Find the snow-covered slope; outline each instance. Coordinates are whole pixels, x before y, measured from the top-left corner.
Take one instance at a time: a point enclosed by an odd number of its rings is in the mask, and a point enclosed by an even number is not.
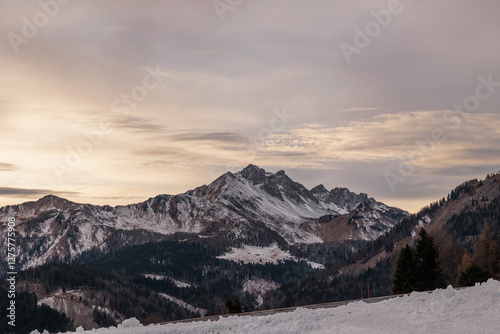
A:
[[[17,261],[25,268],[41,264],[53,259],[70,259],[92,248],[107,249],[158,240],[178,232],[197,234],[200,238],[210,236],[248,243],[271,244],[276,242],[280,245],[350,240],[371,240],[385,232],[406,215],[404,211],[386,206],[363,194],[355,194],[342,187],[327,191],[322,185],[309,190],[299,183],[293,181],[282,171],[270,173],[254,165],[250,165],[238,173],[226,173],[211,183],[179,195],[160,195],[141,203],[114,207],[75,203],[50,195],[35,202],[29,202],[14,206],[8,206],[0,209],[0,221],[6,221],[8,217],[15,217],[21,251]],[[341,234],[331,220],[354,213],[355,215],[348,224],[341,225]]]
[[[419,333],[467,333],[495,334],[499,332],[500,324],[500,282],[490,280],[480,285],[462,290],[455,290],[450,287],[430,293],[421,293],[415,292],[410,295],[370,304],[360,301],[330,309],[298,309],[292,312],[257,317],[251,316],[233,316],[214,321],[183,323],[143,327],[136,321],[130,319],[118,328],[100,329],[84,333],[123,334],[142,334],[221,333],[310,333],[319,334],[342,333],[382,333],[386,334]]]

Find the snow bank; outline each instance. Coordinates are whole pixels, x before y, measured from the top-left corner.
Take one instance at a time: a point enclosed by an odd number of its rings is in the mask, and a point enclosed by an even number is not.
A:
[[[133,328],[141,327],[142,326],[140,322],[135,317],[133,318],[129,318],[131,319],[124,320],[122,324],[123,328]],[[119,326],[119,328],[122,328],[122,327]]]
[[[259,317],[243,316],[232,316],[214,321],[172,324],[146,327],[96,330],[86,333],[123,334],[135,334],[226,333],[311,333],[319,334],[342,333],[460,333],[500,333],[500,281],[489,280],[481,285],[461,290],[455,290],[450,287],[430,293],[414,293],[410,295],[370,304],[360,301],[336,308],[311,310],[301,308],[292,312]]]

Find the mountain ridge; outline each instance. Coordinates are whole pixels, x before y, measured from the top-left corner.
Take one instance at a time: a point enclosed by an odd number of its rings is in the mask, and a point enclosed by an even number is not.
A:
[[[378,202],[364,194],[355,194],[344,188],[335,188],[326,192],[319,186],[313,191],[294,181],[282,170],[272,174],[254,165],[249,165],[237,173],[227,172],[210,183],[177,195],[162,194],[134,204],[111,206],[76,203],[54,195],[47,195],[38,200],[0,208],[0,220],[10,216],[15,217],[21,250],[19,261],[23,268],[39,265],[53,259],[72,259],[85,251],[96,248],[106,251],[110,250],[110,239],[114,238],[113,245],[118,245],[115,235],[122,235],[124,244],[132,244],[163,240],[177,233],[191,234],[199,238],[222,238],[234,244],[271,244],[275,242],[284,247],[291,245],[323,243],[332,241],[341,243],[346,240],[371,241],[388,230],[409,213]],[[350,215],[350,219],[334,222],[335,218]]]

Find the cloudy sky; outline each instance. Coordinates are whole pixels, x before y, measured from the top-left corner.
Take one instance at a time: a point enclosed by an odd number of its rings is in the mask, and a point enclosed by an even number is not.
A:
[[[333,1],[319,0],[190,0],[141,1],[119,0],[54,0],[24,1],[0,0],[0,132],[0,206],[37,199],[50,193],[80,202],[112,205],[134,203],[162,193],[177,194],[209,182],[228,170],[237,171],[252,162],[270,171],[285,170],[290,177],[310,188],[321,183],[330,188],[341,186],[413,212],[448,193],[451,188],[468,179],[481,177],[500,170],[500,2],[492,0],[400,0]]]

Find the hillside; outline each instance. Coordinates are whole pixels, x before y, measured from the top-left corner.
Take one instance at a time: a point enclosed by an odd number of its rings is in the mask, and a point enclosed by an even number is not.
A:
[[[420,227],[425,227],[434,238],[439,249],[440,257],[448,284],[457,285],[459,270],[464,253],[471,250],[473,244],[487,223],[490,227],[498,240],[500,240],[500,174],[489,175],[483,180],[471,180],[463,183],[452,190],[448,196],[432,203],[428,206],[404,219],[392,229],[353,254],[304,279],[295,281],[272,292],[265,307],[285,307],[320,302],[354,299],[360,296],[359,285],[360,281],[370,286],[372,296],[386,295],[391,293],[393,271],[397,256],[401,248],[406,244],[413,245]]]

